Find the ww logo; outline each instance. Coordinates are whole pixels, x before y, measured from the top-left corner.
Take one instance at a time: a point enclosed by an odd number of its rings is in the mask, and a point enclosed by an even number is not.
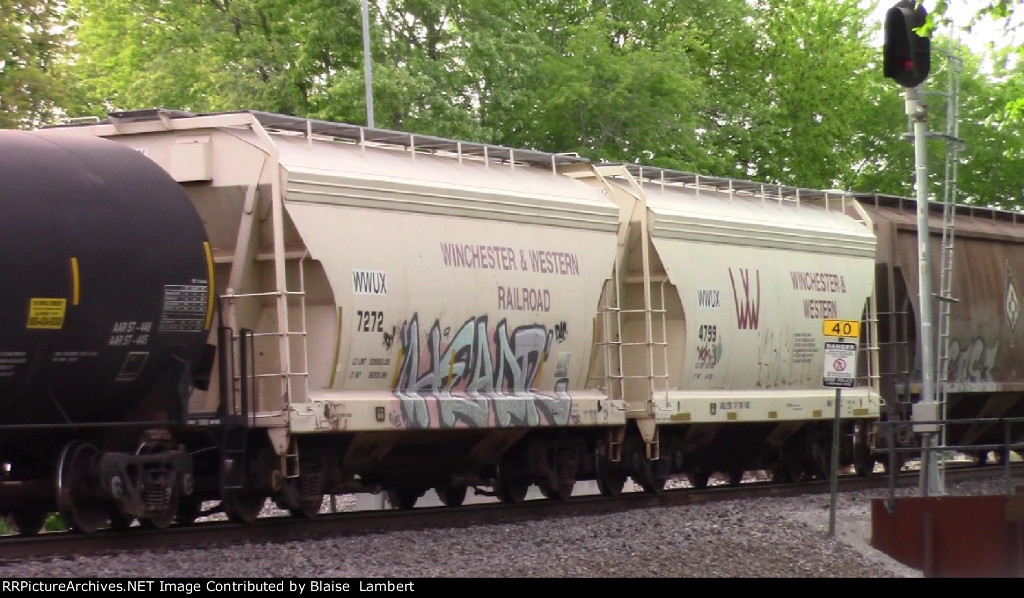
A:
[[[757,329],[760,304],[760,283],[759,270],[755,270],[754,289],[751,289],[751,282],[748,269],[737,269],[741,289],[737,289],[737,281],[732,268],[729,268],[729,275],[732,286],[737,320],[738,329]],[[742,298],[739,296],[742,291]]]

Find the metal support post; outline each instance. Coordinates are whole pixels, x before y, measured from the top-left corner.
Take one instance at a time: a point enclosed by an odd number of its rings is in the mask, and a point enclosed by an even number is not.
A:
[[[935,395],[935,361],[933,355],[934,346],[932,326],[933,317],[931,272],[929,260],[930,229],[929,224],[929,210],[927,194],[927,154],[926,149],[927,133],[926,129],[927,111],[922,102],[917,88],[905,88],[905,112],[913,120],[915,156],[915,184],[916,192],[919,265],[920,336],[922,379],[921,396],[914,408],[914,420],[933,422],[914,428],[922,434],[920,492],[922,496],[936,496],[946,494],[939,471],[938,460],[941,456],[938,451],[939,425],[935,423],[938,419],[938,407]]]
[[[363,47],[364,69],[364,78],[366,105],[367,121],[367,126],[372,128],[375,126],[374,115],[373,97],[372,74],[372,63],[369,21],[368,0],[362,0],[362,27]]]
[[[841,389],[837,387],[835,394],[835,407],[833,427],[831,456],[830,479],[830,512],[828,534],[830,538],[835,536],[838,484],[839,451],[840,447],[840,417]]]

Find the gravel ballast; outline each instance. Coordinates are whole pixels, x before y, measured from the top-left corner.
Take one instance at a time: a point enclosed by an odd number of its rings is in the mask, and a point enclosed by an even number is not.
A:
[[[870,501],[874,498],[886,498],[887,489],[838,495],[834,536],[829,536],[830,498],[828,494],[791,498],[740,499],[719,503],[660,508],[552,520],[423,531],[404,531],[364,536],[264,544],[241,544],[225,548],[130,552],[107,556],[84,556],[42,561],[26,561],[0,565],[2,577],[63,578],[94,577],[191,578],[419,578],[622,577],[645,578],[674,577],[763,577],[767,578],[816,577],[923,577],[922,572],[903,565],[871,547]],[[999,477],[947,485],[948,495],[1003,494],[1007,480]],[[898,489],[897,496],[917,496],[917,488]]]

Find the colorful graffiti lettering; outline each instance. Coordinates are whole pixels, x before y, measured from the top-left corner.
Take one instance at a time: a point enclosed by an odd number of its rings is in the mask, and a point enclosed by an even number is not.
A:
[[[980,338],[976,338],[963,347],[958,340],[952,340],[949,347],[948,372],[948,382],[993,382],[993,372],[998,352],[998,343],[991,346],[986,346],[984,340]]]
[[[571,408],[571,399],[562,391],[550,396],[536,393],[534,384],[549,354],[555,332],[542,325],[522,325],[509,332],[506,319],[501,319],[489,336],[487,315],[473,317],[464,322],[442,347],[442,337],[449,338],[448,329],[442,334],[441,323],[435,320],[425,338],[426,351],[423,350],[417,314],[402,325],[399,338],[402,350],[395,390],[406,426],[410,428],[453,427],[461,425],[471,427],[494,425],[501,427],[567,424]],[[556,390],[567,388],[568,380],[556,380]]]

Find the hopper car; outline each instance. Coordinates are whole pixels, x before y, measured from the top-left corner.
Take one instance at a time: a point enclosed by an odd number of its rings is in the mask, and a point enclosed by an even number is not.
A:
[[[0,244],[6,287],[0,298],[0,511],[24,534],[37,533],[50,512],[81,533],[138,522],[150,528],[192,524],[211,504],[233,521],[252,522],[269,499],[298,518],[315,516],[327,494],[384,493],[398,508],[409,508],[431,490],[447,505],[461,505],[469,491],[515,503],[533,486],[549,499],[567,500],[578,481],[593,481],[603,495],[619,495],[629,479],[646,492],[659,492],[675,477],[703,487],[715,472],[738,484],[745,471],[767,469],[780,481],[827,476],[834,442],[844,466],[866,475],[875,467],[876,423],[889,412],[899,417],[915,390],[880,369],[894,340],[912,365],[913,335],[896,337],[875,302],[913,314],[902,227],[885,223],[884,203],[845,193],[755,183],[630,164],[598,164],[570,154],[548,153],[251,111],[202,114],[154,109],[113,113],[103,121],[0,134]],[[823,385],[825,320],[859,321],[855,366],[845,371],[842,391]]]

